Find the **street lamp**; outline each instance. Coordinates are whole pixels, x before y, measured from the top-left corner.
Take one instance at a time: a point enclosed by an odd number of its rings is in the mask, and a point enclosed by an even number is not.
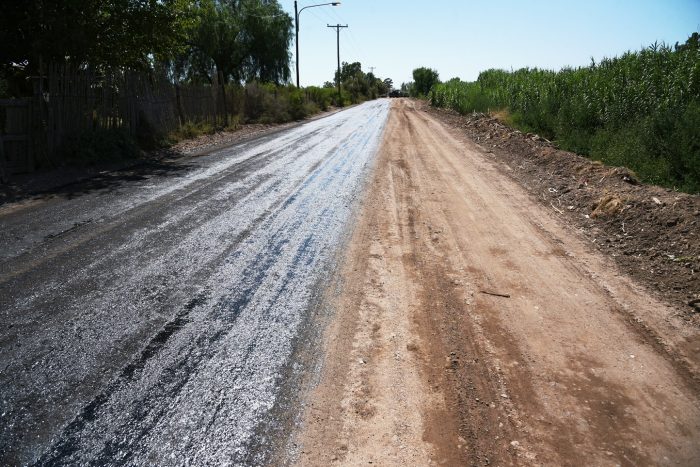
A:
[[[296,80],[297,88],[301,87],[300,86],[299,71],[299,44],[298,40],[299,32],[299,16],[301,12],[305,9],[315,7],[326,6],[328,5],[337,6],[341,4],[341,1],[311,5],[304,7],[300,10],[297,11],[297,1],[295,0],[294,4],[295,14],[295,31],[296,53]]]

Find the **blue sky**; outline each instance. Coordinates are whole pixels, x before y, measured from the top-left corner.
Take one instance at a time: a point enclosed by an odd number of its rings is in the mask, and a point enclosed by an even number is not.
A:
[[[700,30],[700,0],[587,0],[572,1],[536,0],[524,1],[502,0],[343,0],[340,7],[327,6],[305,9],[300,16],[300,72],[302,85],[319,85],[332,79],[336,66],[336,32],[326,24],[348,24],[350,28],[341,30],[340,51],[342,61],[361,62],[365,71],[374,66],[376,76],[393,78],[395,85],[411,80],[411,72],[415,67],[426,66],[436,69],[443,80],[455,77],[470,81],[476,79],[480,71],[490,68],[518,69],[525,66],[556,69],[566,66],[588,65],[592,56],[597,60],[640,48],[656,41],[669,43],[684,42],[691,33]],[[281,6],[293,16],[294,0],[280,0]],[[325,1],[299,0],[299,8]]]

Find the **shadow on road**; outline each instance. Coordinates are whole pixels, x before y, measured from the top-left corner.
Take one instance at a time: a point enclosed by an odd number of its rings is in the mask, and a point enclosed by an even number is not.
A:
[[[44,200],[54,198],[72,199],[95,192],[108,192],[117,190],[125,184],[144,181],[155,178],[179,176],[191,169],[194,165],[183,162],[183,155],[170,151],[162,151],[158,156],[148,159],[142,159],[115,164],[87,167],[67,167],[29,174],[22,174],[13,176],[8,184],[0,184],[0,206],[12,203],[31,200]]]

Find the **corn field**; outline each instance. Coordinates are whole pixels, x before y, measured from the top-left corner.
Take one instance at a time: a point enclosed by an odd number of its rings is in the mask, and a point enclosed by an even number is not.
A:
[[[514,125],[524,130],[536,132],[549,139],[555,140],[560,147],[583,154],[612,165],[624,165],[635,171],[643,180],[691,192],[700,192],[700,36],[695,32],[685,44],[673,47],[655,44],[645,49],[577,68],[567,68],[557,71],[524,68],[511,72],[493,69],[482,72],[476,82],[449,81],[435,86],[430,95],[431,105],[453,109],[463,114],[476,111],[507,110]]]

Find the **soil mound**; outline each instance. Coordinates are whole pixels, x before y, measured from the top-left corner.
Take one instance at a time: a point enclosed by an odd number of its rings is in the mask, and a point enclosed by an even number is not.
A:
[[[641,184],[633,172],[623,167],[610,167],[576,154],[558,149],[555,144],[537,135],[523,133],[504,124],[496,118],[481,114],[462,116],[453,111],[433,108],[422,102],[422,108],[442,121],[461,130],[495,158],[507,164],[513,177],[526,187],[539,202],[556,211],[565,221],[588,237],[598,248],[612,256],[623,271],[645,284],[652,292],[678,307],[684,318],[700,326],[700,311],[697,305],[700,298],[700,196],[682,193],[661,187]]]

